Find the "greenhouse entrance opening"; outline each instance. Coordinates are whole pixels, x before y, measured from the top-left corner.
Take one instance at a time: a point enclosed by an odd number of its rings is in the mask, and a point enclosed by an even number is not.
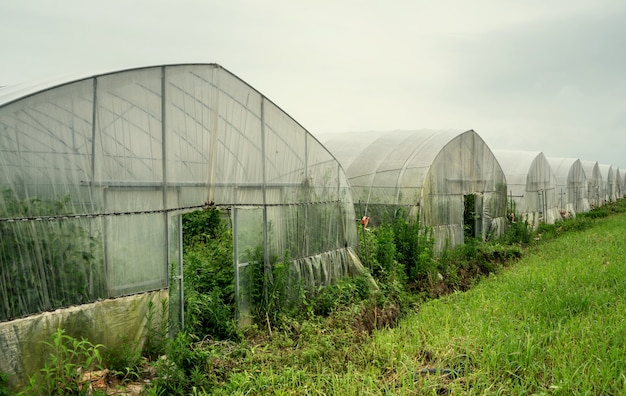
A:
[[[181,324],[187,332],[194,334],[205,334],[217,339],[227,339],[233,336],[235,329],[233,323],[235,315],[235,276],[233,262],[233,234],[228,211],[223,209],[210,208],[182,214],[183,264],[183,291],[180,302],[181,316]]]
[[[464,222],[463,226],[465,239],[472,238],[476,238],[482,236],[482,196],[479,194],[468,194],[463,196],[464,206],[464,211],[463,216]]]

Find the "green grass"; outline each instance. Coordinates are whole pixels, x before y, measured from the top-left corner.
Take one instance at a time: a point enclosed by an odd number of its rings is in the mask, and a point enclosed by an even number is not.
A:
[[[380,345],[395,344],[404,345],[399,352],[400,356],[422,354],[428,358],[414,361],[413,372],[423,364],[432,367],[464,369],[463,375],[454,381],[436,376],[420,378],[422,388],[461,394],[578,394],[609,395],[626,394],[626,322],[623,316],[626,300],[626,216],[620,215],[604,220],[588,231],[568,233],[555,240],[540,246],[511,268],[485,280],[468,292],[456,294],[424,304],[418,314],[407,317],[398,328],[378,334],[374,341]]]
[[[475,395],[613,395],[626,394],[626,321],[623,314],[626,310],[626,215],[620,214],[603,219],[584,231],[572,231],[532,248],[516,264],[488,277],[466,292],[453,294],[422,304],[416,312],[409,314],[394,328],[365,333],[348,323],[367,308],[363,305],[353,306],[328,317],[295,323],[255,342],[250,334],[242,356],[226,359],[224,353],[217,352],[213,355],[228,369],[218,385],[210,389],[199,390],[199,394],[288,394],[351,395],[409,394],[426,395],[452,394]],[[426,368],[454,370],[458,376],[419,373]]]

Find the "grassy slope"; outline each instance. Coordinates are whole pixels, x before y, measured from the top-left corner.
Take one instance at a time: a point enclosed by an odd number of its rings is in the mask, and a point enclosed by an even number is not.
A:
[[[556,240],[542,245],[512,268],[486,280],[470,291],[425,304],[417,315],[407,318],[399,328],[378,335],[376,342],[383,346],[387,344],[414,345],[410,348],[404,346],[398,351],[400,356],[421,354],[429,358],[427,364],[440,367],[458,367],[465,370],[461,379],[447,382],[436,376],[421,379],[420,385],[428,389],[451,389],[463,394],[624,394],[626,390],[626,350],[625,346],[626,324],[623,315],[626,298],[626,216],[620,215],[599,222],[589,231],[567,233]]]
[[[626,215],[621,214],[597,222],[592,229],[582,232],[569,232],[529,253],[514,266],[486,279],[468,292],[455,294],[423,304],[417,314],[407,316],[398,327],[377,332],[370,338],[354,332],[336,317],[324,325],[302,324],[295,333],[278,336],[269,343],[248,350],[220,388],[212,391],[216,394],[415,394],[592,394],[603,395],[626,394],[626,322],[623,317],[626,297]],[[425,368],[453,369],[459,376],[418,373]]]

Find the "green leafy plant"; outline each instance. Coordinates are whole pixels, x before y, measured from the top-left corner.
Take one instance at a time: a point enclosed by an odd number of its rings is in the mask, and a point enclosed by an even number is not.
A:
[[[201,343],[194,343],[190,335],[184,332],[179,332],[174,338],[167,341],[165,347],[165,354],[159,358],[156,364],[157,375],[153,385],[167,394],[188,394],[193,387],[203,387],[207,388],[211,385],[206,374],[208,367],[209,352],[203,348]]]
[[[29,395],[84,395],[89,393],[82,380],[82,376],[85,371],[101,367],[102,360],[100,350],[104,346],[99,344],[95,345],[83,338],[79,340],[65,333],[64,329],[59,329],[51,335],[51,342],[44,342],[50,351],[48,359],[39,373],[31,376],[29,385],[22,394]]]
[[[263,247],[259,246],[248,253],[250,263],[248,268],[249,282],[249,293],[255,319],[258,324],[265,326],[271,331],[272,327],[280,325],[286,316],[297,317],[308,310],[301,309],[306,307],[307,294],[305,289],[290,270],[293,262],[287,251],[280,261],[276,256],[270,257],[270,271],[266,270]]]
[[[9,387],[9,375],[3,372],[0,372],[0,396],[9,396],[11,395]]]
[[[167,299],[163,299],[158,309],[152,301],[148,302],[148,311],[146,317],[146,334],[144,342],[143,352],[145,356],[152,360],[156,359],[165,352],[166,342],[169,336],[170,326],[168,319],[169,304]]]
[[[216,209],[210,209],[183,214],[183,239],[184,243],[183,260],[185,307],[185,330],[199,339],[209,336],[218,339],[236,339],[240,337],[235,321],[235,298],[234,269],[232,261],[233,247],[232,234],[220,211]]]
[[[117,377],[122,383],[137,380],[141,377],[141,367],[143,360],[141,354],[142,350],[139,342],[126,337],[122,337],[119,343],[111,347],[104,348],[102,352],[102,362],[103,366],[110,370],[113,376]]]

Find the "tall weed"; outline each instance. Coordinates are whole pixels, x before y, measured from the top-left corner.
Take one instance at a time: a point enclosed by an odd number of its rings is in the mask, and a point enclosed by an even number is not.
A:
[[[99,344],[95,345],[83,338],[79,340],[65,333],[64,329],[59,329],[51,335],[51,341],[45,343],[50,353],[44,366],[39,373],[31,376],[29,384],[22,394],[27,395],[86,395],[90,390],[86,388],[82,377],[85,371],[95,368],[100,368],[102,360],[100,350],[103,346]]]

